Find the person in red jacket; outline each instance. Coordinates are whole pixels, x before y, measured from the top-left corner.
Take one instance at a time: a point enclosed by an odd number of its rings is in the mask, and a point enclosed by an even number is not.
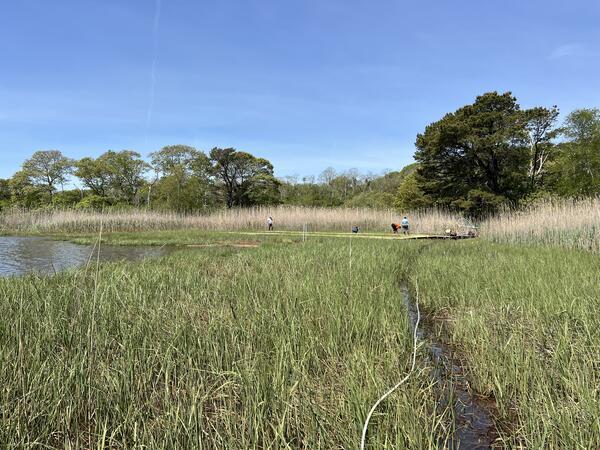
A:
[[[394,234],[397,234],[399,229],[401,228],[401,224],[396,223],[392,223],[391,226],[392,229]]]

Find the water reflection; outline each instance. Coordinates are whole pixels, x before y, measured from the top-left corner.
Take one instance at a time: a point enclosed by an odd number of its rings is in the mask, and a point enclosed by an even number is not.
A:
[[[22,275],[29,272],[44,274],[50,274],[73,267],[85,266],[91,255],[96,261],[97,251],[92,255],[93,246],[78,245],[68,242],[58,241],[37,237],[0,237],[0,276],[7,276]],[[148,257],[159,256],[168,253],[168,248],[128,246],[110,246],[102,245],[100,253],[100,261],[129,260],[136,260]]]

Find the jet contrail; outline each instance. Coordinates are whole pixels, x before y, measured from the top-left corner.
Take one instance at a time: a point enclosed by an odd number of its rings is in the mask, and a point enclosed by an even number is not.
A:
[[[149,98],[146,121],[146,145],[148,140],[148,134],[152,117],[155,97],[156,77],[156,72],[158,56],[158,35],[162,0],[155,0],[155,10],[153,26],[153,59],[151,69],[151,78]]]

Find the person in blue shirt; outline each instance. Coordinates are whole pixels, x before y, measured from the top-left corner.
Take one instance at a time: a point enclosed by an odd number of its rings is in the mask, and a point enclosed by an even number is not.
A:
[[[403,234],[408,234],[409,232],[409,222],[406,216],[402,219],[401,224],[401,226]]]

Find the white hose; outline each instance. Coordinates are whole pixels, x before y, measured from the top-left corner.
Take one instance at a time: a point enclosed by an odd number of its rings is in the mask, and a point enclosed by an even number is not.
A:
[[[420,312],[418,302],[419,298],[418,291],[418,283],[416,286],[416,298],[417,320],[415,324],[413,338],[413,352],[411,369],[403,379],[390,389],[382,396],[377,400],[370,410],[365,421],[362,433],[360,449],[363,450],[365,449],[367,430],[372,415],[380,403],[399,387],[406,382],[414,370],[416,364],[417,342],[417,334],[420,317]]]

